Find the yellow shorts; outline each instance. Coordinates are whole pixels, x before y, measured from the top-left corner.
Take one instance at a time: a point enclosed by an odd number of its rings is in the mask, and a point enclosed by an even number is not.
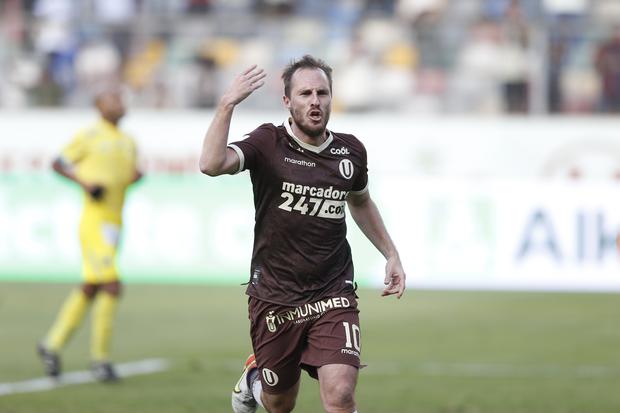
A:
[[[80,238],[82,253],[82,271],[85,282],[90,283],[104,283],[118,280],[118,272],[116,266],[116,256],[120,233],[120,225],[116,223],[106,222],[99,219],[93,219],[83,218],[80,224]]]

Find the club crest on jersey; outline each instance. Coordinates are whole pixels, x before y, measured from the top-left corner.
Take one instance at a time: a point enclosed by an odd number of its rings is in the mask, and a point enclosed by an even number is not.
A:
[[[279,378],[277,374],[271,370],[267,369],[268,368],[263,368],[262,371],[262,375],[265,383],[269,385],[270,386],[274,386],[279,382]]]
[[[339,170],[341,174],[344,178],[349,179],[353,176],[354,172],[354,167],[352,162],[348,159],[342,159],[339,164]]]
[[[275,316],[273,315],[273,311],[270,311],[266,318],[265,318],[268,330],[273,333],[274,332],[275,332],[277,328],[275,322]]]

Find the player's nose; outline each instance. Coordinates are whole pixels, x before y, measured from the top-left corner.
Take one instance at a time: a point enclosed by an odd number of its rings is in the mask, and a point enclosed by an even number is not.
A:
[[[320,103],[319,97],[317,92],[315,90],[312,94],[311,99],[311,104],[314,105],[319,105]]]

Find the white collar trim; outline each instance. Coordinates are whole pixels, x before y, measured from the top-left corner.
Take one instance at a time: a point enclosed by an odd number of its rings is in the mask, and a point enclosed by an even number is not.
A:
[[[289,120],[291,118],[287,118],[284,123],[287,132],[297,143],[301,147],[306,150],[316,153],[320,153],[332,143],[333,139],[332,133],[326,129],[327,135],[327,139],[319,146],[312,145],[304,142],[296,136],[293,132]]]

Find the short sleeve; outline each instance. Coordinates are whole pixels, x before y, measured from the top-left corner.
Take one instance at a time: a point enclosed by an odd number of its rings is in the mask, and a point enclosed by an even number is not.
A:
[[[85,157],[88,151],[88,146],[86,136],[84,133],[80,133],[73,138],[68,145],[63,148],[60,155],[63,161],[68,164],[76,164]]]
[[[360,171],[357,175],[354,183],[352,187],[352,192],[358,194],[362,194],[368,190],[368,179],[367,156],[367,152],[364,146],[361,145],[360,159],[361,163],[360,167]]]
[[[234,150],[239,157],[239,168],[235,173],[241,172],[245,170],[255,170],[261,164],[261,159],[265,157],[269,150],[273,145],[270,143],[274,141],[275,133],[275,126],[268,124],[264,124],[250,133],[243,136],[242,140],[236,141],[228,144],[228,147]]]

